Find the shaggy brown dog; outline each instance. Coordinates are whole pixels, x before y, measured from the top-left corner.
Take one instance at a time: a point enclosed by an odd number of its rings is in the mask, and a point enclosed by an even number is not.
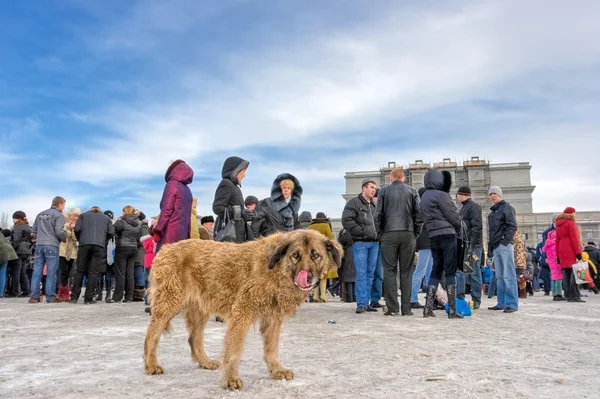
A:
[[[318,284],[321,277],[331,269],[340,267],[342,248],[338,242],[330,239],[315,231],[300,230],[284,234],[280,233],[256,241],[240,244],[198,240],[188,240],[163,247],[154,259],[150,279],[150,300],[152,308],[152,317],[146,335],[144,353],[145,370],[147,374],[162,374],[165,370],[158,364],[156,352],[160,336],[170,326],[170,321],[178,312],[183,311],[189,335],[192,358],[204,369],[217,369],[220,362],[208,358],[203,348],[204,329],[210,315],[214,314],[226,318],[227,330],[225,337],[223,373],[221,384],[223,388],[240,389],[243,385],[238,373],[245,337],[250,326],[256,321],[260,321],[260,329],[264,342],[264,360],[273,379],[292,379],[294,374],[279,363],[278,348],[281,325],[285,317],[294,315],[297,308]]]

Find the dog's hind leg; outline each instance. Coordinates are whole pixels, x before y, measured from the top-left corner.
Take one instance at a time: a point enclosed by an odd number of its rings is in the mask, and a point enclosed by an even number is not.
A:
[[[294,375],[293,372],[283,367],[279,360],[278,350],[282,320],[278,319],[271,319],[267,318],[262,320],[260,331],[262,335],[264,343],[264,359],[267,364],[268,370],[273,379],[284,380],[282,379],[288,380],[293,379]]]
[[[217,361],[209,358],[204,351],[203,344],[205,327],[209,318],[208,314],[203,312],[198,308],[188,304],[188,308],[184,311],[184,316],[189,335],[188,341],[191,349],[193,360],[199,363],[199,366],[205,369],[213,370],[217,369],[221,364]]]
[[[164,369],[158,364],[157,357],[157,347],[162,333],[169,328],[170,322],[181,309],[181,298],[175,294],[167,298],[153,300],[152,305],[152,317],[147,330],[144,348],[144,357],[145,371],[147,375],[164,374]]]

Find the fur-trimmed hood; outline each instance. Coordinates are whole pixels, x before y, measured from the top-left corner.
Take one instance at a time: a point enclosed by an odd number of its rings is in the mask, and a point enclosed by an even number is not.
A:
[[[575,221],[576,219],[575,214],[570,214],[562,213],[556,217],[555,224],[556,225],[558,225],[559,220],[571,220]]]
[[[297,178],[289,173],[282,173],[274,181],[272,186],[270,198],[273,208],[278,212],[289,204],[285,200],[280,185],[281,181],[288,179],[294,183],[294,187],[289,205],[295,213],[298,213],[301,205],[301,197],[303,193],[303,190]]]
[[[250,162],[248,161],[236,156],[231,157],[227,158],[224,162],[221,175],[223,179],[228,179],[237,185],[241,185],[241,182],[238,181],[237,176],[242,170],[248,168]]]
[[[435,169],[427,172],[424,177],[424,185],[427,190],[436,190],[443,191],[449,193],[452,185],[452,177],[449,171],[440,171]]]

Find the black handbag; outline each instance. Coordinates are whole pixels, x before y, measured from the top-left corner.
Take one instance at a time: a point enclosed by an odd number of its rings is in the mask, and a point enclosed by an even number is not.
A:
[[[228,208],[225,208],[224,217],[221,223],[221,227],[216,234],[214,238],[215,241],[224,242],[236,242],[236,231],[234,222],[229,215]]]

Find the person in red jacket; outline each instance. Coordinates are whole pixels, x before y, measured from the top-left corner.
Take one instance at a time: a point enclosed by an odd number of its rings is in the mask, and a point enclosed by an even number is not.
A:
[[[585,302],[581,297],[572,269],[572,265],[582,260],[582,248],[579,230],[576,221],[575,216],[576,210],[571,207],[567,207],[562,214],[557,217],[555,222],[556,230],[556,240],[557,260],[562,270],[563,278],[563,287],[565,296],[569,302]]]

